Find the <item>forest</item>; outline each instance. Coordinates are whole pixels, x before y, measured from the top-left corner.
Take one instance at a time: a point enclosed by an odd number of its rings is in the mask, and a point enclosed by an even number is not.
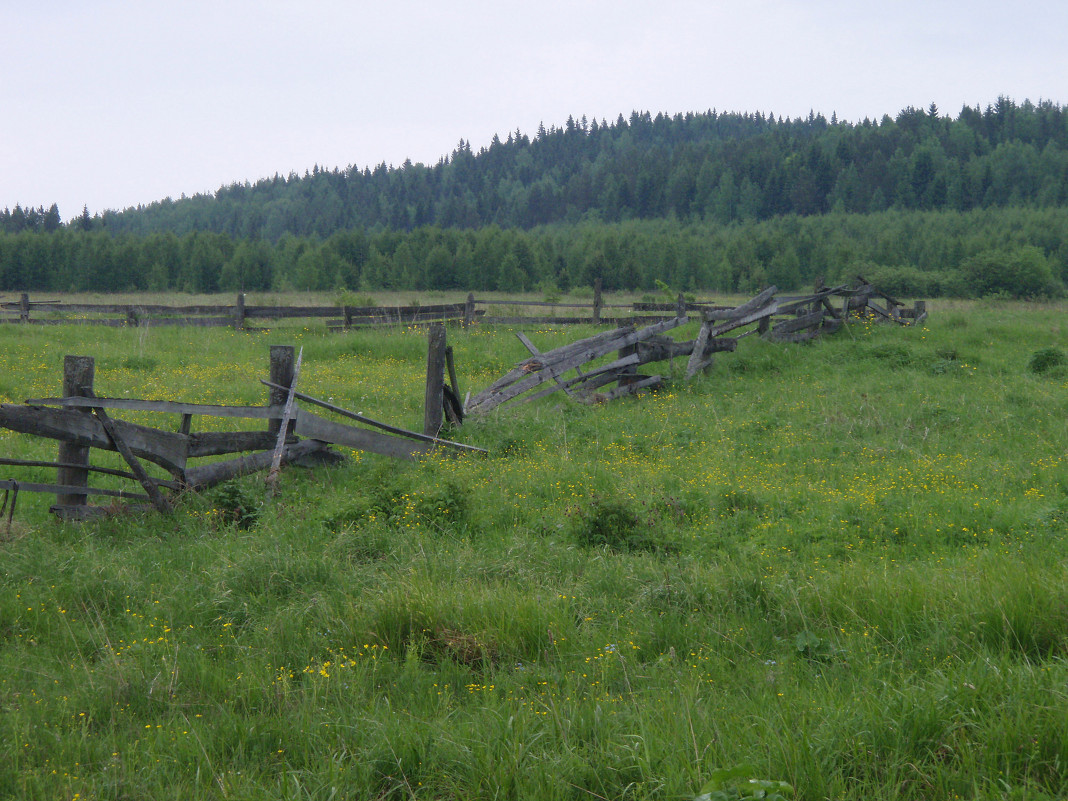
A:
[[[284,289],[451,289],[558,292],[601,281],[606,289],[748,291],[769,282],[788,289],[863,272],[894,291],[912,295],[1048,297],[1060,295],[1068,275],[1068,111],[1049,101],[1017,103],[1003,96],[985,109],[964,107],[955,119],[930,106],[855,124],[816,114],[790,120],[760,113],[631,114],[612,123],[581,118],[528,135],[517,131],[475,152],[466,141],[435,164],[322,169],[219,188],[215,193],[89,216],[88,209],[64,224],[57,208],[0,210],[0,290],[182,290],[194,292]]]

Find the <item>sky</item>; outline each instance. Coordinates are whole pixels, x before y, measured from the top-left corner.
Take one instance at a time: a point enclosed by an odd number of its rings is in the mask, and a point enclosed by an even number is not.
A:
[[[182,0],[173,3],[148,0],[0,0],[0,208],[58,206],[63,220],[91,213],[215,190],[224,185],[325,167],[400,165],[407,159],[432,165],[467,140],[475,150],[518,129],[532,137],[540,124],[563,126],[568,116],[614,120],[635,110],[673,114],[712,109],[802,118],[812,111],[854,122],[935,103],[943,114],[956,116],[964,105],[986,107],[1001,97],[1068,104],[1068,2],[936,0],[657,0],[542,0],[538,3],[482,0],[377,0]]]

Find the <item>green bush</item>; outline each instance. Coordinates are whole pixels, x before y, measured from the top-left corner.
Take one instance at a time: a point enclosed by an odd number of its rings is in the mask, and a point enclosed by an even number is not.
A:
[[[653,535],[656,521],[647,514],[640,513],[635,504],[620,498],[610,497],[597,497],[586,504],[572,507],[569,511],[569,533],[580,545],[593,547],[604,546],[620,551],[659,550],[662,546]]]
[[[222,523],[244,530],[250,529],[259,521],[265,499],[262,484],[258,485],[259,491],[254,490],[246,481],[231,481],[213,488],[206,496],[214,513]]]
[[[1068,364],[1068,356],[1060,348],[1054,347],[1047,347],[1034,352],[1029,361],[1029,369],[1032,373],[1039,374],[1044,374],[1058,367]]]
[[[1064,291],[1054,275],[1048,259],[1039,248],[1025,245],[1014,250],[1004,249],[986,251],[975,255],[963,262],[961,271],[972,296],[981,297],[990,295],[1017,298],[1046,298],[1058,296]]]

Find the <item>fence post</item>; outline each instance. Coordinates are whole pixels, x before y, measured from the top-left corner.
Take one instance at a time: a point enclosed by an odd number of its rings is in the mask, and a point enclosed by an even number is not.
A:
[[[627,386],[637,381],[637,365],[630,365],[620,369],[619,374],[618,387]],[[617,353],[617,358],[622,359],[640,352],[637,342],[620,349]],[[618,330],[627,328],[630,324],[625,321],[619,321],[617,325]]]
[[[239,293],[236,300],[233,327],[237,330],[244,330],[245,326],[245,293]]]
[[[926,302],[922,300],[916,300],[914,308],[914,324],[920,324],[924,322],[927,317]]]
[[[462,327],[466,329],[470,326],[474,319],[475,314],[475,301],[473,293],[469,293],[467,297],[464,309],[464,314]]]
[[[126,327],[136,328],[139,324],[139,320],[137,308],[132,306],[127,306],[126,311]]]
[[[435,438],[441,429],[443,418],[444,391],[443,387],[446,358],[446,329],[443,323],[432,323],[429,330],[428,343],[427,377],[426,382],[424,427],[424,434]]]
[[[72,466],[57,468],[57,484],[79,487],[88,487],[88,470],[78,465],[89,465],[90,448],[61,441],[58,450],[57,462]],[[92,391],[95,372],[95,362],[93,357],[66,355],[64,361],[63,386],[63,397],[83,397],[89,394],[86,390]],[[88,501],[86,494],[57,494],[57,506],[86,506]],[[80,412],[91,415],[91,410],[87,408],[77,408]]]
[[[20,298],[20,323],[29,323],[30,317],[30,306],[28,293],[21,293]]]
[[[594,295],[592,321],[595,326],[601,322],[601,312],[603,307],[602,292],[602,280],[598,277],[594,283]]]
[[[294,377],[295,351],[293,346],[274,345],[270,347],[270,382],[286,389],[269,388],[269,405],[280,407],[285,404],[288,396],[288,389],[292,384]],[[268,432],[277,435],[281,427],[281,417],[269,419]]]
[[[676,303],[676,317],[679,318],[686,316],[686,312],[687,308],[685,299],[683,293],[679,292]]]

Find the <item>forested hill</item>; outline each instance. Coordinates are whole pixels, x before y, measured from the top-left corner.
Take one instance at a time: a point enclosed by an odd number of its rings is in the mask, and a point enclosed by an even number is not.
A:
[[[886,210],[966,210],[1012,206],[1051,207],[1068,205],[1068,110],[1051,102],[1019,104],[1002,97],[986,109],[964,107],[956,118],[942,115],[933,105],[927,110],[911,108],[879,121],[847,122],[812,114],[806,119],[784,120],[769,114],[702,113],[671,116],[635,112],[612,123],[569,119],[563,127],[540,128],[532,139],[519,131],[474,152],[466,142],[433,166],[407,163],[400,167],[323,169],[221,188],[218,192],[105,215],[94,223],[110,231],[131,233],[211,231],[241,238],[276,240],[284,234],[327,236],[339,230],[376,227],[407,230],[426,225],[475,228],[491,224],[527,229],[546,223],[666,218],[723,223],[793,214],[805,216],[835,211],[861,214]]]

